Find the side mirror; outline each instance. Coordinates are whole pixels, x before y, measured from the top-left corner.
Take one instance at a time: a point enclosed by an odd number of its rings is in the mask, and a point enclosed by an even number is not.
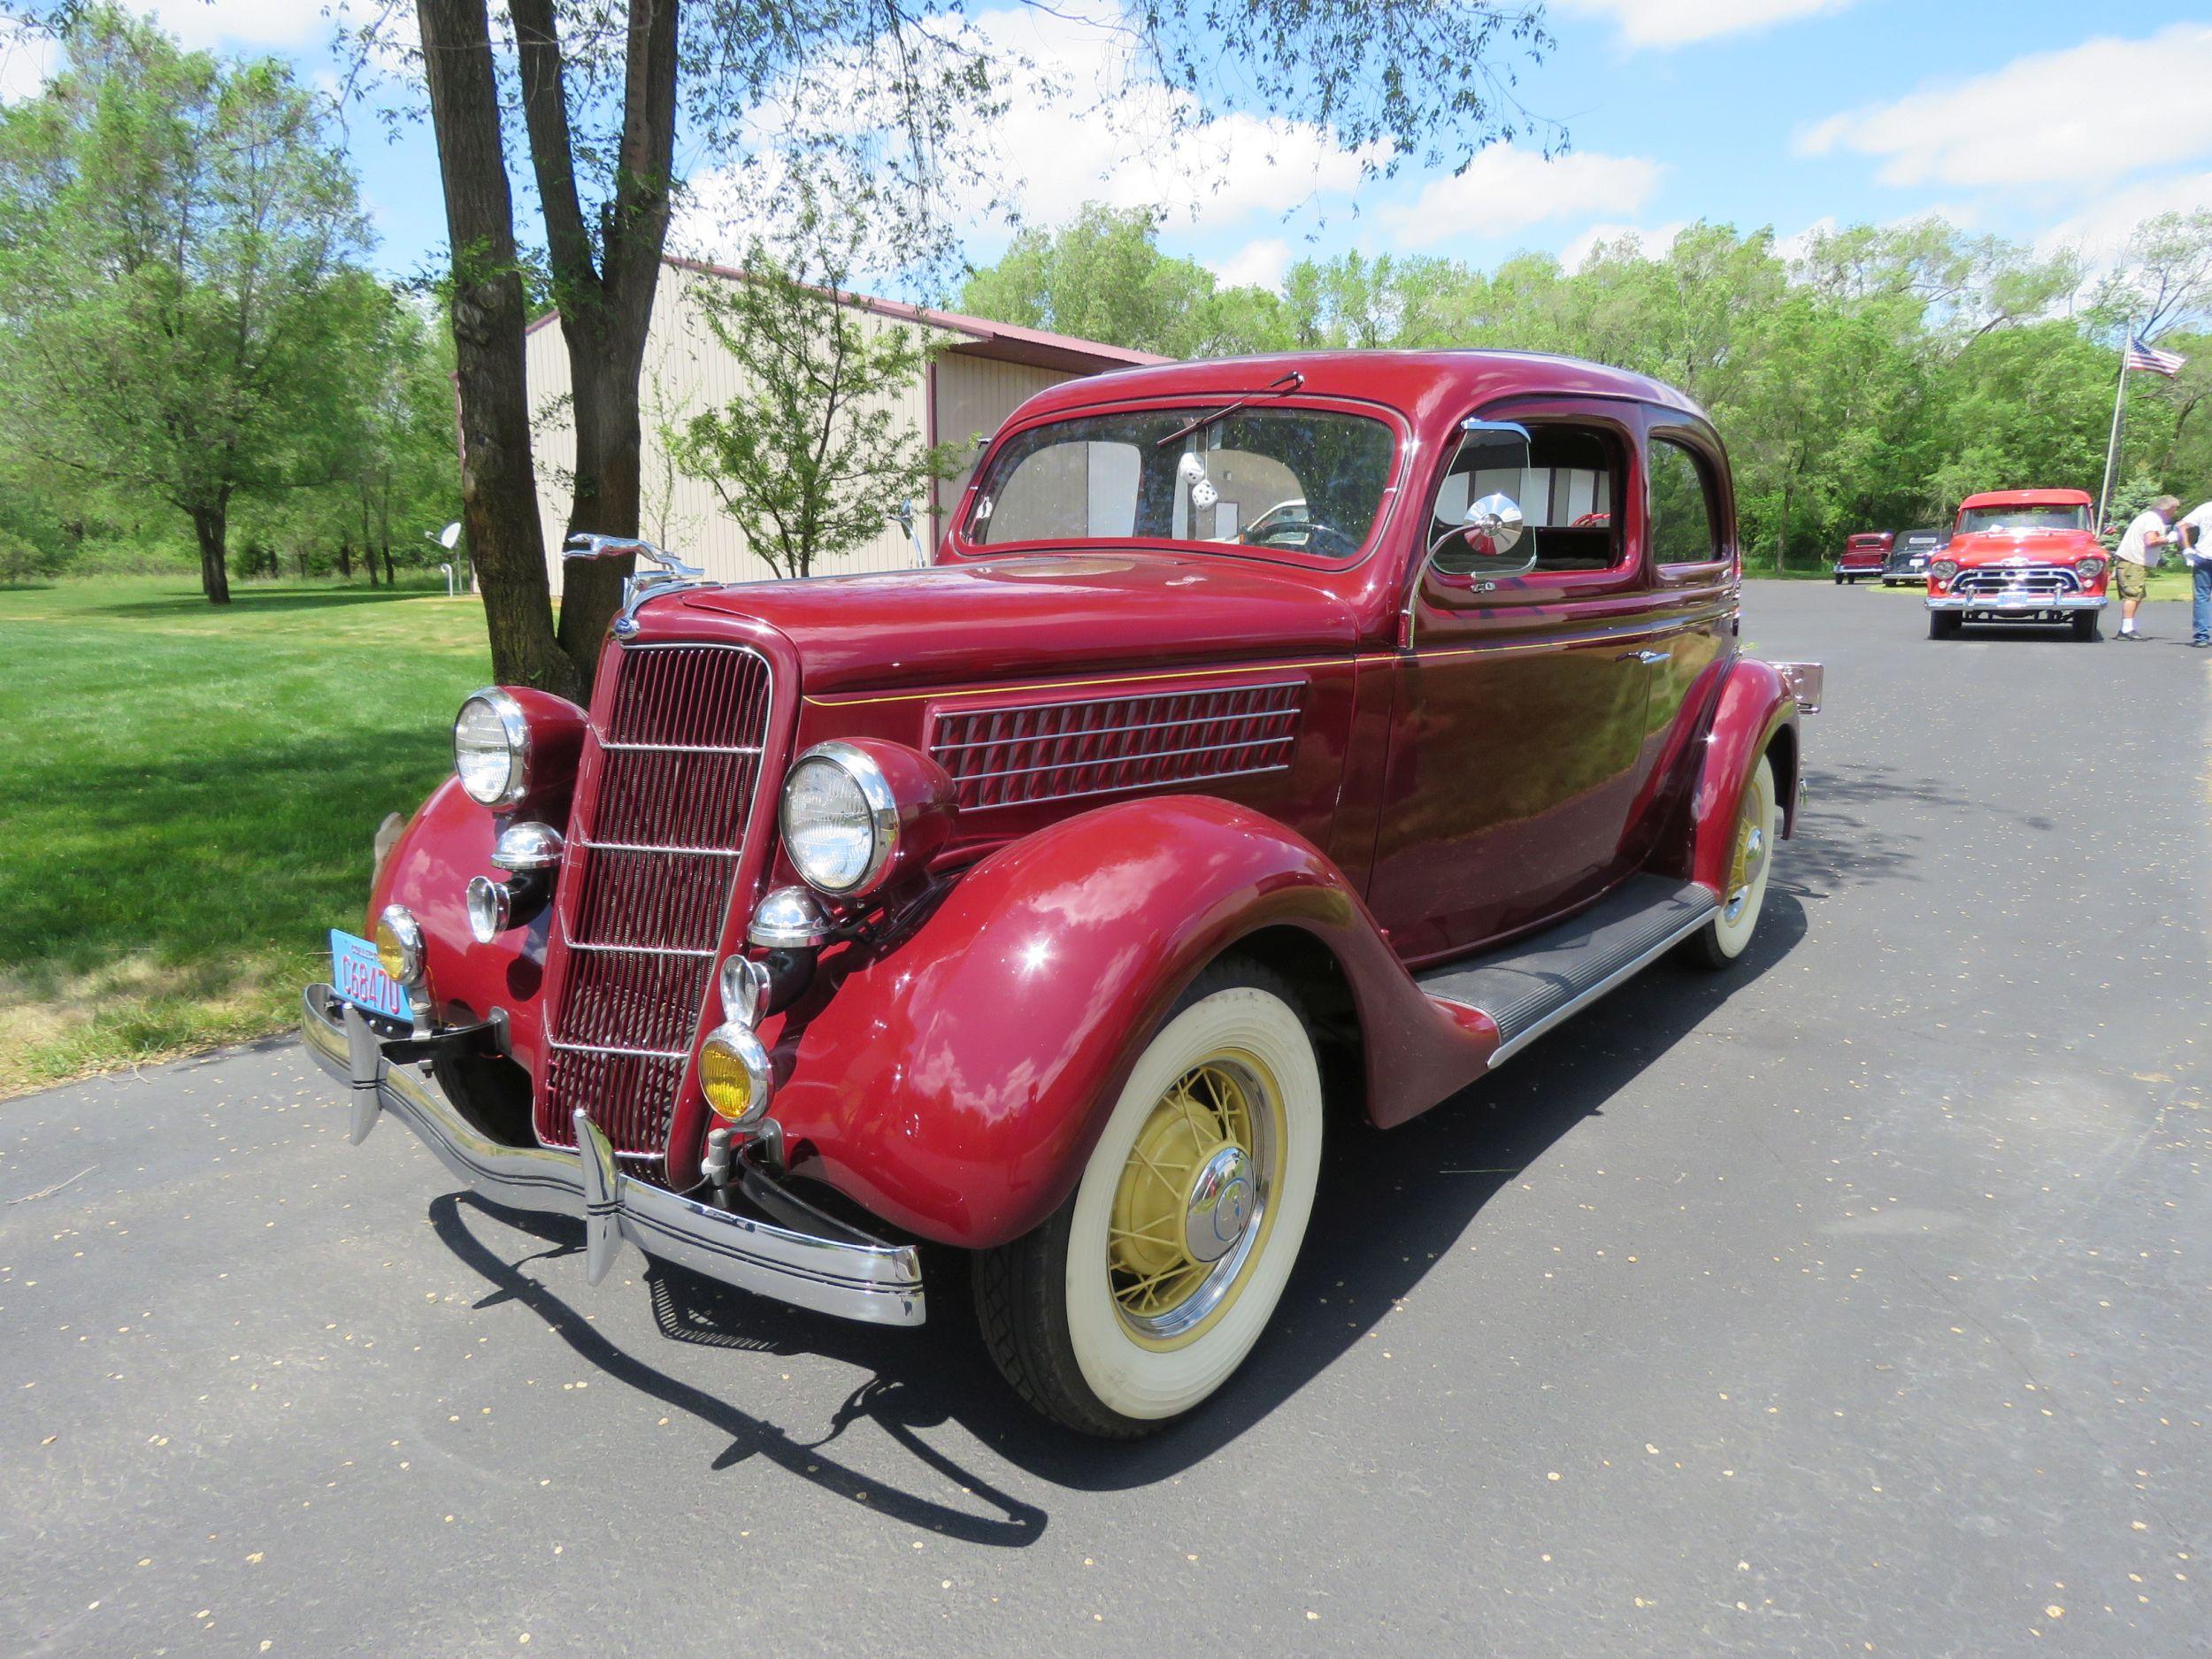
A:
[[[1516,556],[1513,550],[1524,541],[1526,526],[1522,508],[1504,493],[1493,493],[1471,502],[1457,525],[1439,536],[1428,550],[1428,563],[1448,573],[1486,579],[1521,576],[1534,569],[1536,559],[1532,544],[1525,555]]]
[[[1471,502],[1463,519],[1463,534],[1470,551],[1479,557],[1502,557],[1520,541],[1525,529],[1525,517],[1519,504],[1503,493],[1493,493]]]

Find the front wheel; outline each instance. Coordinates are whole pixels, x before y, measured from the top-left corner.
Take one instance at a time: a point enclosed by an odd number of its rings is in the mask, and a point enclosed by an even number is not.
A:
[[[1689,938],[1688,948],[1692,959],[1710,969],[1723,969],[1733,963],[1749,944],[1762,911],[1770,873],[1771,849],[1779,824],[1774,774],[1769,757],[1761,756],[1742,794],[1732,834],[1721,907],[1711,921]]]
[[[978,1256],[973,1279],[979,1322],[996,1364],[1025,1402],[1064,1425],[1105,1438],[1136,1438],[1199,1405],[1230,1379],[1260,1338],[1283,1292],[1310,1219],[1320,1161],[1324,1102],[1317,1057],[1289,985],[1257,964],[1227,961],[1207,969],[1141,1050],[1069,1202],[1028,1236]]]
[[[1958,637],[1963,623],[1961,613],[1955,611],[1930,611],[1929,616],[1929,636],[1932,641]]]
[[[1842,572],[1839,572],[1835,574],[1834,579],[1836,585],[1844,585],[1846,579]]]
[[[2077,611],[2070,619],[2073,637],[2078,641],[2093,641],[2101,639],[2101,613],[2096,611]]]

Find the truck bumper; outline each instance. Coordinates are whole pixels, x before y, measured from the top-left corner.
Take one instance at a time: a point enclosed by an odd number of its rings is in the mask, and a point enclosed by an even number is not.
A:
[[[1997,617],[2026,618],[2046,613],[2055,614],[2101,610],[2108,603],[2108,596],[2082,595],[1993,595],[1931,596],[1924,602],[1931,611],[1955,611]]]
[[[926,1313],[917,1250],[867,1238],[749,1171],[745,1187],[772,1194],[777,1212],[819,1224],[804,1231],[675,1193],[624,1173],[605,1135],[579,1111],[577,1149],[507,1146],[487,1138],[462,1119],[432,1082],[386,1059],[380,1040],[357,1010],[334,999],[328,985],[312,984],[303,993],[302,1031],[307,1052],[325,1071],[348,1087],[352,1105],[350,1137],[357,1145],[387,1111],[402,1119],[458,1179],[495,1203],[517,1210],[572,1216],[585,1223],[587,1278],[597,1284],[629,1242],[651,1258],[677,1264],[713,1280],[818,1312],[877,1325],[920,1325]]]

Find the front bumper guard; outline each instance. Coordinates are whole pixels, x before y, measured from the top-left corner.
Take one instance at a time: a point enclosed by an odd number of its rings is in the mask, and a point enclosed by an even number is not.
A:
[[[2031,615],[2045,612],[2070,612],[2101,610],[2109,603],[2108,595],[2075,595],[2001,594],[1930,596],[1924,603],[1931,611],[1954,611],[1995,615]]]
[[[869,1239],[779,1188],[774,1196],[780,1213],[818,1220],[820,1232],[804,1232],[685,1196],[624,1173],[605,1134],[580,1110],[576,1115],[578,1148],[518,1148],[494,1141],[466,1124],[432,1084],[387,1058],[389,1045],[409,1040],[380,1038],[358,1010],[334,1000],[327,985],[313,984],[304,990],[302,1030],[308,1053],[325,1071],[349,1087],[351,1107],[349,1139],[358,1145],[386,1110],[403,1119],[457,1178],[494,1202],[517,1210],[578,1217],[585,1222],[587,1279],[600,1283],[628,1241],[649,1257],[682,1266],[708,1279],[817,1312],[877,1325],[919,1325],[926,1315],[917,1249]]]

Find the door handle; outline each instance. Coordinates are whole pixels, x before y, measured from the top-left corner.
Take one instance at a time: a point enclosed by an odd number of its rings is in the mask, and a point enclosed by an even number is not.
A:
[[[1632,660],[1647,665],[1653,665],[1671,660],[1671,652],[1640,649],[1623,654],[1614,660],[1622,662]]]

